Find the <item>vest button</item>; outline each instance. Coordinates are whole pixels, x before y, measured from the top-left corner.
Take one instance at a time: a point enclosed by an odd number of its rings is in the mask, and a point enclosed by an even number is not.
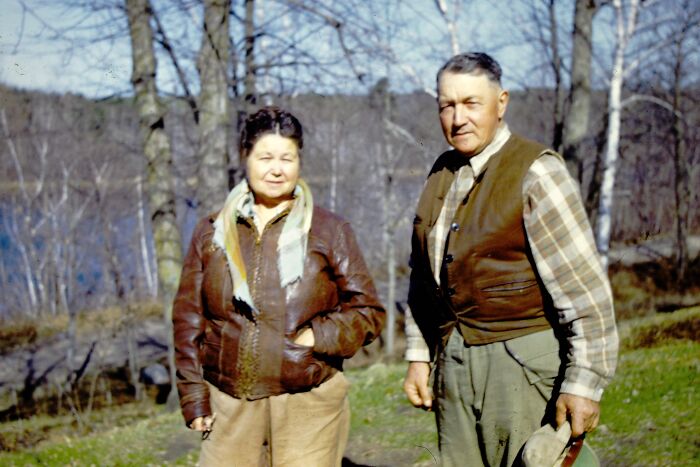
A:
[[[450,226],[450,229],[454,232],[458,231],[459,229],[459,224],[457,222],[453,222]]]
[[[456,294],[456,290],[453,288],[448,288],[447,291],[446,290],[448,296],[454,296]]]
[[[444,259],[445,263],[452,263],[454,259],[453,255],[451,254],[447,254]]]

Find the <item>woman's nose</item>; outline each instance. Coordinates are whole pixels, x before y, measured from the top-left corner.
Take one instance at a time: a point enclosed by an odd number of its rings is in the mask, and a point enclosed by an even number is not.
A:
[[[278,176],[282,174],[282,168],[281,163],[276,161],[272,165],[270,171],[273,175]]]

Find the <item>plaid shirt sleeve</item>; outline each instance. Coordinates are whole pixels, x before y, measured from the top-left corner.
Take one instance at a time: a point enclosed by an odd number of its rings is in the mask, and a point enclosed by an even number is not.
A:
[[[419,362],[430,362],[430,352],[428,347],[418,326],[412,316],[410,308],[406,307],[405,318],[405,325],[406,343],[405,360]]]
[[[564,327],[568,342],[566,369],[561,391],[598,401],[614,373],[617,361],[618,341],[611,291],[607,276],[601,265],[590,225],[580,197],[578,186],[569,174],[563,161],[551,154],[544,154],[531,165],[523,185],[524,209],[524,223],[537,270],[553,300],[560,326]]]

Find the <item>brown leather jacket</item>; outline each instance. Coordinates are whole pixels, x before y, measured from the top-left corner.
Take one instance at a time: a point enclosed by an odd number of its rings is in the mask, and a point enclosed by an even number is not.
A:
[[[282,289],[280,283],[277,262],[277,243],[288,210],[269,222],[260,235],[251,219],[238,219],[238,230],[240,245],[248,276],[248,285],[260,315],[254,320],[247,307],[234,301],[232,283],[224,251],[212,242],[216,215],[203,218],[197,225],[184,263],[178,292],[173,305],[174,340],[176,355],[177,381],[183,415],[188,425],[195,417],[211,415],[206,381],[235,398],[257,399],[280,394],[307,391],[327,380],[342,368],[343,359],[351,357],[362,346],[371,342],[381,331],[386,316],[349,224],[328,211],[315,206],[302,279]],[[313,328],[315,343],[312,349],[292,342],[304,328]]]

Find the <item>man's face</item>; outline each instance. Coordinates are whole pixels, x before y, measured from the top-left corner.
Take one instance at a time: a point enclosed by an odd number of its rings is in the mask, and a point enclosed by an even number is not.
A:
[[[448,72],[441,74],[438,86],[438,99],[440,119],[444,135],[448,143],[458,151],[468,157],[479,154],[493,139],[497,129],[505,113],[509,94],[482,74],[476,75]]]

